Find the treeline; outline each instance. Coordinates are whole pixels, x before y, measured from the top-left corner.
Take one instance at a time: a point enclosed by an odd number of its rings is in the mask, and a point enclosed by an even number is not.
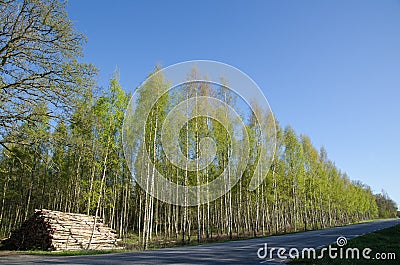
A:
[[[330,161],[324,148],[317,150],[306,135],[298,136],[291,127],[282,128],[277,126],[277,152],[270,170],[261,185],[254,192],[247,189],[259,150],[254,138],[250,137],[250,154],[255,158],[250,160],[242,178],[228,193],[216,200],[199,206],[187,207],[168,204],[153,198],[134,182],[126,164],[122,146],[122,129],[124,113],[129,97],[120,86],[116,75],[101,95],[89,94],[77,105],[68,122],[63,120],[53,125],[54,121],[41,114],[49,112],[44,106],[32,110],[42,119],[24,122],[16,129],[19,138],[30,144],[9,143],[2,151],[0,159],[0,210],[0,226],[1,236],[5,237],[37,208],[41,208],[98,215],[118,231],[120,235],[137,234],[144,247],[155,237],[178,238],[184,241],[209,239],[223,236],[232,237],[264,235],[285,232],[322,228],[370,219],[378,216],[378,209],[375,197],[368,186],[352,181]],[[227,99],[227,91],[222,87],[206,90],[202,85],[182,89],[180,93],[172,93],[154,108],[149,122],[145,144],[150,151],[158,150],[160,132],[156,132],[156,123],[161,124],[172,104],[184,98],[210,94],[212,89],[222,101]],[[210,177],[222,170],[228,158],[229,140],[217,141],[217,159],[203,172],[189,174],[167,163],[162,152],[157,152],[153,158],[156,166],[177,183],[193,185],[207,181],[206,174]],[[218,139],[227,139],[228,133],[205,118],[197,118],[182,129],[179,139],[183,150],[195,153],[202,137],[209,136]],[[148,178],[152,171],[139,158],[136,162],[136,173]],[[249,135],[256,135],[257,127],[250,122],[246,128]]]
[[[0,3],[1,32],[0,37],[0,90],[0,237],[6,237],[37,208],[92,214],[102,218],[123,237],[135,235],[145,249],[154,238],[178,238],[184,242],[195,240],[201,241],[223,237],[253,236],[329,227],[374,218],[380,214],[388,216],[382,207],[389,198],[375,197],[369,187],[359,182],[352,181],[330,161],[324,148],[317,150],[306,135],[297,135],[291,127],[282,128],[276,123],[277,148],[274,160],[262,184],[254,192],[247,189],[262,151],[257,141],[260,129],[250,112],[245,124],[245,131],[249,136],[249,159],[242,177],[225,195],[214,201],[191,207],[168,204],[149,195],[133,180],[129,166],[133,166],[136,178],[152,178],[156,168],[175,183],[194,186],[210,182],[225,169],[230,157],[231,140],[240,142],[244,139],[232,139],[231,134],[237,121],[223,115],[223,110],[209,104],[207,108],[232,126],[225,128],[215,120],[206,117],[190,119],[177,135],[169,135],[170,139],[177,141],[185,157],[193,159],[200,156],[202,138],[209,137],[216,140],[216,157],[205,169],[189,172],[175,166],[167,160],[161,144],[161,126],[167,115],[178,102],[203,96],[212,96],[233,106],[238,99],[223,86],[208,87],[201,84],[177,88],[163,96],[150,111],[143,137],[135,148],[133,164],[128,165],[124,156],[122,131],[125,111],[130,97],[119,84],[118,72],[111,80],[109,87],[99,90],[95,83],[96,70],[92,65],[77,62],[85,39],[73,26],[65,11],[65,5],[56,0],[41,1],[37,0],[24,1],[13,0]],[[168,80],[159,79],[157,85],[149,86],[146,93],[157,93],[159,87],[168,85]],[[151,156],[151,164],[137,153],[145,149]],[[200,105],[186,107],[187,118]],[[271,124],[272,116],[265,115],[262,124]],[[225,176],[232,179],[236,176],[233,170]],[[147,95],[140,94],[141,102],[146,102]]]
[[[383,192],[375,195],[376,201],[378,208],[378,214],[379,218],[394,218],[399,215],[398,214],[398,209],[396,204],[389,196],[385,191],[381,191]]]

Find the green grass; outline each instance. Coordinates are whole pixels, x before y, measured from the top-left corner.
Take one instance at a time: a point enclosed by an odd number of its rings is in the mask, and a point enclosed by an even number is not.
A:
[[[86,250],[66,251],[50,251],[36,250],[20,251],[16,251],[17,254],[32,255],[42,255],[61,256],[73,256],[90,255],[107,254],[114,253],[118,253],[131,251],[133,250],[117,249],[115,250]]]
[[[331,259],[327,251],[324,252],[325,256],[321,259],[298,259],[291,261],[291,264],[331,264],[335,265],[340,264],[389,264],[400,264],[400,225],[388,228],[371,233],[349,240],[343,248],[343,257],[346,257],[345,251],[349,248],[358,248],[360,252],[360,259],[349,259],[341,258]],[[376,259],[375,256],[378,253],[394,253],[396,259]],[[363,259],[362,250],[369,247],[372,251],[369,253],[370,259]],[[336,244],[331,246],[337,248],[339,247]],[[319,256],[321,251],[317,251],[317,256]],[[336,253],[340,253],[338,250]]]
[[[148,250],[153,250],[165,248],[170,248],[188,246],[193,246],[206,244],[219,243],[231,241],[244,240],[254,238],[253,236],[247,235],[242,235],[238,238],[235,234],[231,240],[227,235],[221,236],[221,235],[206,239],[207,238],[202,238],[199,244],[197,241],[196,233],[193,233],[190,241],[186,241],[183,244],[181,236],[177,238],[175,237],[168,238],[160,237],[153,237],[153,240],[148,242]],[[130,235],[122,241],[126,249],[137,250],[143,250],[142,245],[137,236],[138,235]]]

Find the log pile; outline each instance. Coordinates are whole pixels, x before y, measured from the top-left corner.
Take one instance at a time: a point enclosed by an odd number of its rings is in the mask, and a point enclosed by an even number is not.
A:
[[[43,209],[41,210],[35,210],[35,214],[24,222],[19,229],[14,231],[9,238],[2,242],[5,248],[13,250],[29,250],[33,249],[58,251],[65,250],[79,250],[86,249],[109,250],[118,248],[117,244],[118,240],[115,231],[104,224],[101,219],[97,218],[95,228],[93,231],[94,223],[94,216],[90,216],[82,214],[68,213]],[[89,245],[90,238],[92,238],[90,246]]]

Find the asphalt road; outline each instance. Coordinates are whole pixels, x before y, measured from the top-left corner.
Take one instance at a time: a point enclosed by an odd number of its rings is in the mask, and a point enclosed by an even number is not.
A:
[[[16,255],[0,256],[0,263],[5,264],[277,264],[286,262],[288,259],[279,259],[275,250],[270,251],[273,248],[285,248],[286,252],[280,256],[288,256],[288,251],[292,248],[297,248],[300,252],[304,248],[321,248],[336,242],[339,235],[349,239],[378,230],[400,224],[400,219],[388,220],[372,222],[322,230],[305,232],[245,240],[186,247],[169,248],[151,251],[134,252],[113,254],[86,256],[71,256],[66,257],[54,256],[20,255]],[[265,244],[267,244],[267,253],[265,253]],[[272,256],[268,255],[272,252]]]

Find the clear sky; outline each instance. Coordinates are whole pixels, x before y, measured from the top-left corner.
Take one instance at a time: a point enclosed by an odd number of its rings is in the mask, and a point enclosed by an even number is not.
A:
[[[400,207],[400,13],[400,0],[362,0],[244,1],[128,1],[89,1],[69,0],[68,11],[77,28],[88,37],[84,60],[93,63],[100,69],[99,84],[106,87],[117,65],[120,70],[121,83],[127,91],[131,91],[146,78],[158,62],[165,66],[188,60],[204,59],[220,61],[239,68],[251,77],[261,88],[268,99],[274,113],[282,126],[290,125],[299,133],[308,135],[316,147],[324,146],[331,160],[354,180],[359,180],[371,186],[375,193],[385,189]]]

